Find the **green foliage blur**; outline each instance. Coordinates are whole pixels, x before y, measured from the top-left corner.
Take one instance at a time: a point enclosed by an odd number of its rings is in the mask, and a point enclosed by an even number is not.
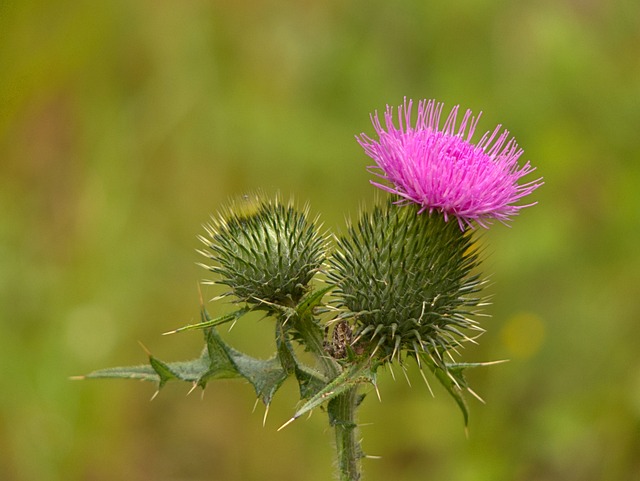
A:
[[[305,202],[335,232],[376,196],[365,168],[369,163],[353,135],[372,132],[368,114],[411,98],[431,98],[484,112],[477,136],[501,122],[512,132],[546,183],[532,198],[540,204],[522,211],[510,228],[498,225],[480,235],[493,302],[479,346],[464,350],[462,361],[511,360],[470,374],[470,383],[487,404],[470,399],[471,420],[467,439],[457,407],[434,382],[435,399],[410,365],[410,389],[400,371],[380,375],[381,404],[371,390],[360,411],[364,450],[383,459],[364,460],[366,480],[575,481],[640,479],[640,140],[640,4],[636,1],[427,1],[423,0],[235,1],[8,1],[0,2],[0,479],[4,481],[185,481],[327,481],[333,474],[332,434],[323,411],[276,432],[295,410],[296,386],[288,383],[273,401],[265,428],[250,385],[228,381],[209,384],[203,398],[183,384],[169,384],[152,403],[153,385],[121,381],[69,381],[69,377],[105,367],[146,362],[139,340],[155,355],[167,361],[195,357],[203,344],[199,332],[163,337],[159,334],[198,319],[198,282],[209,274],[197,266],[200,226],[230,197],[261,189]],[[233,343],[255,355],[268,356],[273,346],[271,326],[257,318],[222,333]],[[222,314],[230,305],[211,303],[211,315]],[[215,288],[204,289],[206,299],[216,295]]]

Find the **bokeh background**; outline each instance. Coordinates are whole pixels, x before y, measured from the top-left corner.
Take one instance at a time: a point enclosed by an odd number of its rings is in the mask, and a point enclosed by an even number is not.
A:
[[[260,189],[307,202],[328,228],[340,232],[347,218],[375,197],[364,167],[369,164],[353,135],[372,131],[368,113],[408,98],[431,98],[484,112],[479,131],[506,125],[546,181],[532,199],[540,203],[515,219],[511,228],[498,225],[482,235],[493,303],[480,346],[464,352],[464,361],[512,360],[469,374],[472,386],[488,403],[470,400],[471,420],[467,439],[458,409],[440,388],[433,400],[414,369],[409,369],[413,387],[381,373],[382,404],[371,393],[360,411],[364,450],[383,459],[364,461],[366,480],[547,481],[640,480],[640,138],[640,3],[634,0],[452,1],[401,0],[257,1],[30,1],[0,1],[0,479],[7,481],[64,481],[328,480],[333,472],[332,434],[321,411],[276,433],[296,407],[296,386],[289,382],[274,400],[265,428],[250,385],[228,381],[211,384],[202,398],[182,384],[169,384],[152,403],[153,385],[122,381],[71,382],[68,377],[104,367],[146,362],[139,340],[162,360],[187,359],[200,352],[199,332],[164,337],[159,334],[198,318],[198,281],[208,275],[196,265],[200,227],[229,197]],[[256,355],[269,355],[270,326],[256,322],[241,323],[226,337]],[[210,304],[215,315],[229,306]]]

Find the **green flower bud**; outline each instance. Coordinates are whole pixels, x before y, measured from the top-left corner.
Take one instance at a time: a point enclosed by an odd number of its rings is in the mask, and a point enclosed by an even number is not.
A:
[[[472,243],[471,230],[461,231],[457,222],[446,222],[442,216],[418,212],[421,206],[411,205],[399,206],[389,202],[383,206],[376,206],[371,213],[363,212],[357,224],[349,227],[347,235],[338,239],[336,251],[329,260],[328,279],[336,285],[334,294],[343,319],[351,319],[357,350],[362,349],[384,361],[390,361],[402,352],[415,356],[424,352],[439,363],[444,353],[461,345],[461,341],[470,340],[465,331],[472,330],[483,331],[470,316],[484,301],[477,295],[482,283],[474,270],[478,263],[478,254]]]
[[[241,302],[257,305],[273,303],[294,306],[308,290],[310,281],[325,259],[326,239],[320,234],[317,222],[308,220],[308,209],[298,211],[291,202],[284,206],[277,197],[274,201],[265,200],[257,196],[251,199],[245,196],[242,200],[233,202],[205,227],[207,235],[198,237],[209,249],[200,252],[213,261],[212,265],[202,265],[220,277],[212,283],[227,285],[231,290],[223,296],[233,295]]]

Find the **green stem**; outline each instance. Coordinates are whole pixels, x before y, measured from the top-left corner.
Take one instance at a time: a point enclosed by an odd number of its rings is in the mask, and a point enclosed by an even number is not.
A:
[[[356,411],[360,398],[357,392],[358,388],[355,386],[333,399],[329,404],[329,413],[330,421],[335,429],[339,474],[339,481],[358,481],[361,475],[360,470],[360,460],[363,456],[357,437]]]
[[[356,410],[359,404],[358,386],[356,385],[329,401],[328,413],[331,426],[335,429],[337,455],[340,481],[360,481],[360,461],[362,453],[357,437]],[[303,315],[297,319],[296,328],[303,339],[305,347],[314,354],[322,366],[327,379],[331,380],[340,375],[342,369],[336,361],[324,351],[324,333],[311,315]]]

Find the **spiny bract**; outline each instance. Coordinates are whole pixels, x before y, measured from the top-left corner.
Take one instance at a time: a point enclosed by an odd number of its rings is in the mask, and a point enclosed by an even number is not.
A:
[[[442,361],[442,354],[470,339],[464,331],[470,330],[483,331],[469,315],[484,302],[478,295],[482,282],[473,270],[478,263],[478,255],[472,243],[470,231],[461,231],[456,223],[446,222],[440,215],[418,214],[420,206],[410,205],[400,207],[389,201],[386,205],[375,207],[371,213],[363,212],[357,224],[349,227],[347,235],[338,239],[336,251],[329,260],[329,280],[337,285],[334,291],[337,305],[342,311],[341,318],[352,318],[359,347],[365,344],[369,353],[389,362],[403,351],[415,355],[426,353],[437,362]]]
[[[199,252],[213,261],[211,265],[201,265],[220,276],[213,283],[226,285],[232,289],[225,296],[234,295],[239,301],[257,305],[273,303],[283,305],[295,305],[308,290],[308,284],[325,259],[326,239],[320,234],[317,222],[309,220],[307,208],[299,212],[291,202],[284,206],[277,197],[274,202],[258,198],[245,198],[230,204],[210,225],[204,225],[207,235],[198,237],[209,249]]]

